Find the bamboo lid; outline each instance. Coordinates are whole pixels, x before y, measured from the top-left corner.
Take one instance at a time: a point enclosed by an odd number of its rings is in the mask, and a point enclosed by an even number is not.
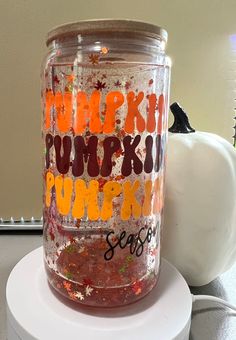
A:
[[[84,35],[88,35],[92,33],[106,33],[108,34],[113,32],[120,33],[131,33],[136,35],[140,35],[153,38],[167,42],[168,35],[166,30],[158,26],[153,24],[140,21],[131,20],[127,19],[96,19],[94,20],[88,20],[69,23],[58,26],[54,28],[48,33],[46,42],[47,46],[54,40],[60,38],[65,38],[69,36]]]

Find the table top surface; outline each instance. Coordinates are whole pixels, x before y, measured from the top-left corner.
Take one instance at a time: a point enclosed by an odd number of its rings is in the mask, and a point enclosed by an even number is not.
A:
[[[32,250],[42,245],[42,235],[39,233],[2,233],[0,235],[0,340],[6,340],[6,313],[5,309],[6,305],[5,298],[5,288],[8,277],[12,269],[21,258]],[[201,301],[194,304],[191,329],[190,340],[236,340],[236,314],[232,313],[228,310],[216,308],[216,305],[209,302],[205,302]],[[192,288],[191,291],[195,294],[205,294],[220,297],[236,305],[236,264],[233,268],[209,284],[198,288]]]

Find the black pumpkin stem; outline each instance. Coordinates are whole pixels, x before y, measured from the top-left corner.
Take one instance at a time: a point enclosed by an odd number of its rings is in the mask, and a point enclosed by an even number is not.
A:
[[[236,122],[233,128],[235,131],[233,138],[233,145],[236,149]],[[236,115],[234,118],[235,122],[236,120]]]
[[[192,128],[189,122],[189,121],[188,117],[186,113],[182,108],[177,102],[174,102],[170,107],[170,109],[174,116],[174,121],[173,125],[169,128],[169,131],[173,133],[191,133],[195,132],[195,129]]]

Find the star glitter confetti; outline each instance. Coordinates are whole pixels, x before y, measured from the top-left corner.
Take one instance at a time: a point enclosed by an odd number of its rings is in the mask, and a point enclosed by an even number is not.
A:
[[[102,192],[103,190],[103,186],[106,184],[107,180],[101,177],[98,179],[99,187],[99,191]]]
[[[135,295],[139,295],[142,291],[142,284],[139,282],[135,282],[132,287],[132,289],[135,294]]]
[[[68,280],[72,279],[73,277],[72,273],[68,272],[64,275],[66,276]]]
[[[67,81],[69,82],[73,82],[75,78],[75,75],[73,74],[69,74],[71,75],[66,75]]]
[[[119,271],[120,273],[124,273],[125,271],[125,267],[124,266],[120,268]]]
[[[118,79],[114,84],[114,86],[119,87],[121,87],[122,84],[121,83]]]
[[[57,75],[56,74],[53,78],[54,83],[59,84],[60,82],[60,81]]]
[[[125,89],[128,90],[130,88],[131,84],[131,82],[130,81],[126,81],[125,85]]]
[[[68,92],[72,92],[73,91],[73,87],[72,83],[69,83],[68,86],[65,87],[65,91]]]
[[[90,54],[89,56],[89,60],[93,65],[97,65],[99,62],[99,55],[94,54]]]
[[[68,292],[69,297],[73,300],[76,301],[76,298],[75,293],[71,292]]]
[[[108,48],[104,46],[104,47],[101,48],[101,52],[102,54],[106,54],[110,51],[109,50]]]
[[[70,254],[76,252],[76,248],[77,249],[73,244],[71,244],[66,248],[66,252]]]
[[[102,83],[102,82],[98,80],[95,85],[94,87],[98,90],[101,90],[106,88],[106,83]]]
[[[148,83],[148,84],[150,87],[153,83],[153,79],[150,79]]]
[[[68,282],[64,280],[63,283],[64,288],[68,291],[71,291],[71,283],[68,283]]]
[[[88,286],[86,286],[85,290],[85,294],[86,296],[90,296],[92,292],[94,289],[92,287]]]
[[[74,294],[76,298],[80,300],[80,301],[84,300],[84,296],[81,292],[77,291],[79,292],[75,292],[75,294]]]

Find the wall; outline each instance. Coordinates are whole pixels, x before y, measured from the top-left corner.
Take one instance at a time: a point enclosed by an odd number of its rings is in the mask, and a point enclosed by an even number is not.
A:
[[[236,4],[236,0],[197,0],[148,0],[144,1],[130,0],[109,1],[55,0],[14,0],[0,0],[0,44],[1,86],[0,143],[1,166],[0,175],[0,217],[41,215],[41,173],[40,94],[39,72],[41,60],[46,51],[45,44],[45,36],[47,31],[54,26],[65,22],[98,17],[129,18],[150,21],[166,28],[169,34],[168,52],[172,59],[173,63],[171,93],[171,102],[178,100],[186,109],[190,113],[192,124],[196,129],[210,131],[220,135],[231,141],[233,120],[232,120],[234,104],[233,99],[235,95],[236,69],[235,64]]]

